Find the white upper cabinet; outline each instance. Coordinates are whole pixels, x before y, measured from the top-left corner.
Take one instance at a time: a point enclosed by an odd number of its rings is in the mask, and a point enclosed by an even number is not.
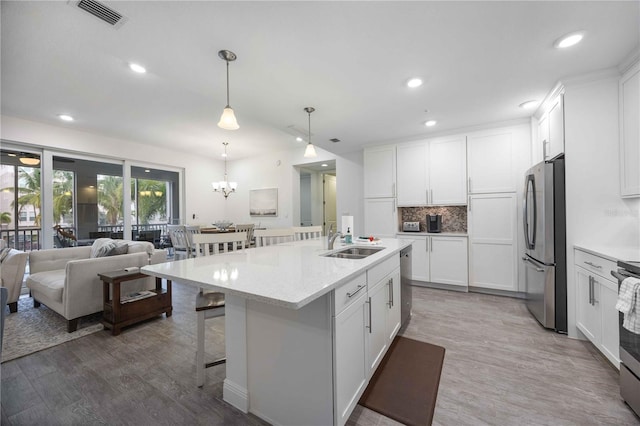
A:
[[[466,136],[461,136],[452,137],[402,144],[397,145],[397,197],[399,206],[450,205],[465,205],[467,192],[466,181]]]
[[[543,145],[544,155],[544,159],[548,160],[556,157],[564,152],[564,118],[563,95],[559,94],[554,100],[549,108],[548,115],[548,119],[549,139],[547,144]]]
[[[399,206],[421,206],[428,205],[429,177],[427,163],[429,145],[427,141],[420,141],[422,142],[399,144],[397,147],[397,200]]]
[[[638,162],[640,158],[640,63],[637,63],[622,76],[619,84],[620,120],[620,179],[621,195],[624,197],[635,197],[640,196],[640,167],[638,167]]]
[[[549,138],[549,123],[547,115],[543,115],[538,122],[537,143],[533,144],[534,148],[532,152],[532,164],[537,164],[540,162],[544,161],[544,150],[547,148],[543,148],[548,144]]]
[[[396,153],[395,146],[380,146],[364,150],[364,198],[385,198],[396,197]]]
[[[485,131],[472,134],[467,137],[467,153],[469,184],[468,190],[470,194],[485,193],[516,192],[514,138],[514,132],[509,129],[498,129],[491,131]]]
[[[467,165],[466,156],[466,136],[458,136],[453,138],[444,138],[431,140],[429,148],[429,170],[430,192],[430,205],[454,205],[456,204],[466,205],[467,197],[467,176],[466,169]]]
[[[375,198],[364,200],[364,231],[366,236],[385,237],[394,237],[399,228],[396,202],[396,198]]]

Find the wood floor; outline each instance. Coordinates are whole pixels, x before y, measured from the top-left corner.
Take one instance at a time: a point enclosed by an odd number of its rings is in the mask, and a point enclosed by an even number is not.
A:
[[[444,346],[446,351],[434,422],[439,425],[639,425],[640,421],[620,398],[616,370],[589,344],[543,330],[529,314],[521,300],[486,295],[458,293],[414,287],[413,317],[402,335]],[[196,289],[174,283],[173,316],[167,319],[163,317],[124,329],[120,336],[114,337],[105,331],[84,337],[32,355],[2,364],[2,425],[82,425],[99,424],[122,425],[260,425],[265,423],[253,415],[245,415],[222,401],[222,383],[225,373],[224,365],[207,369],[206,385],[200,389],[195,386],[195,315],[193,309]],[[213,359],[224,353],[223,319],[207,320],[207,351]],[[358,406],[349,420],[349,425],[393,425],[395,421]]]

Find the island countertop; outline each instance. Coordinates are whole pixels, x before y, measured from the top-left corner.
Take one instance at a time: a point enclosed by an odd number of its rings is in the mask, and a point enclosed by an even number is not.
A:
[[[380,262],[397,254],[411,243],[405,240],[386,238],[373,247],[385,248],[363,259],[349,259],[325,257],[321,255],[347,248],[337,242],[333,250],[326,249],[326,238],[322,238],[299,241],[210,256],[205,256],[146,266],[140,269],[144,273],[182,283],[217,291],[292,309],[299,309],[343,284]],[[361,246],[357,243],[347,247]]]

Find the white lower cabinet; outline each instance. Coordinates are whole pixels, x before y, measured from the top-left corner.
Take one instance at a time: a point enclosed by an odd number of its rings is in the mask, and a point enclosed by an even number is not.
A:
[[[618,295],[618,283],[605,277],[606,273],[616,269],[614,262],[577,249],[575,255],[576,310],[576,327],[619,369],[619,315],[615,307]]]
[[[397,239],[409,239],[414,240],[412,254],[412,280],[466,287],[468,286],[468,240],[466,236],[432,236],[414,235],[397,235]]]
[[[360,276],[334,291],[333,307],[335,314],[333,322],[334,348],[334,393],[335,419],[334,424],[339,425],[345,424],[372,376],[400,328],[400,310],[401,306],[399,256],[394,256],[376,265]]]

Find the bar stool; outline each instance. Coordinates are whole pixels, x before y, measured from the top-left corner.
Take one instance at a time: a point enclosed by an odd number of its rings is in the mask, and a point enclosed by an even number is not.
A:
[[[227,362],[225,357],[208,363],[205,362],[205,320],[225,315],[225,300],[224,293],[216,292],[204,293],[202,288],[196,297],[197,331],[196,371],[196,378],[197,386],[200,387],[204,386],[205,369],[214,366]]]

